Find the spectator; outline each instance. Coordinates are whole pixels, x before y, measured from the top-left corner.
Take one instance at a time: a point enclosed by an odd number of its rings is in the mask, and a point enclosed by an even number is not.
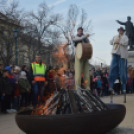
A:
[[[4,64],[0,63],[0,77],[2,77],[2,75],[3,65]]]
[[[19,88],[18,81],[19,75],[18,71],[19,73],[18,68],[20,67],[17,66],[15,71],[17,71],[12,74],[12,66],[10,66],[12,65],[8,66],[4,69],[8,70],[8,77],[10,80],[13,91],[12,92],[12,103],[13,101],[12,110],[11,108],[12,112],[16,112],[19,108],[19,101],[18,103],[19,99],[19,94],[20,96],[19,92]],[[15,75],[15,79],[14,77]]]
[[[102,79],[101,80],[101,84],[100,93],[101,98],[102,97],[104,93],[104,83]]]
[[[30,91],[29,95],[28,99],[29,98],[28,100],[28,104],[31,105],[31,109],[32,107],[32,93],[33,89],[32,91],[33,87],[32,89],[32,83],[29,76],[29,72],[27,66],[25,65],[23,65],[21,71],[24,71],[26,74],[26,76],[28,80],[31,85],[31,93]]]
[[[101,84],[101,76],[97,76],[97,88],[98,96],[100,96]]]
[[[98,66],[97,69],[94,74],[95,78],[97,76],[101,76],[102,72],[100,69],[100,66]]]
[[[23,72],[22,70],[21,75],[19,79],[19,86],[21,95],[20,106],[21,107],[20,110],[24,110],[28,108],[28,100],[29,94],[31,91],[31,86],[26,76],[26,72],[24,70]]]
[[[97,87],[97,78],[93,78],[92,89],[93,87],[92,91],[93,89],[93,94],[97,96],[98,96]]]
[[[128,75],[133,79],[132,84],[132,91],[134,91],[134,70],[130,64],[128,67]]]
[[[11,84],[11,83],[8,77],[8,70],[3,70],[3,74],[1,78],[0,79],[0,91],[2,95],[1,98],[2,102],[1,100],[1,112],[5,114],[6,113],[12,113],[11,106],[11,101],[12,89],[13,91]]]
[[[10,66],[8,66],[4,69],[8,70],[8,78],[10,79],[12,86],[13,89],[14,87],[15,81],[16,81],[13,76],[12,71],[12,67]]]
[[[21,71],[25,71],[26,72],[26,76],[29,81],[29,74],[28,69],[26,65],[23,65]]]
[[[20,67],[19,66],[15,66],[13,76],[15,80],[16,78],[17,82],[20,76]]]
[[[84,81],[83,74],[81,74],[81,88],[86,89],[86,86]]]
[[[127,87],[127,91],[128,93],[132,93],[133,89],[132,88],[132,83],[133,79],[128,75]]]
[[[75,86],[75,82],[74,77],[72,73],[70,73],[69,76],[70,77],[69,80],[69,90],[74,90]]]
[[[13,77],[16,81],[14,84],[14,88],[13,97],[13,101],[12,110],[13,112],[17,112],[18,109],[19,111],[19,102],[20,94],[18,80],[20,76],[20,67],[19,66],[15,66],[14,70]]]
[[[105,96],[107,96],[108,84],[108,80],[105,73],[102,75],[103,87],[103,92]]]
[[[91,70],[90,75],[90,88],[92,92],[93,90],[93,72]]]
[[[129,77],[134,78],[134,70],[130,64],[128,67],[128,71]]]
[[[0,65],[0,79],[2,76],[3,64],[1,62]],[[0,101],[1,103],[1,99],[0,97]],[[0,95],[1,97],[1,92]]]

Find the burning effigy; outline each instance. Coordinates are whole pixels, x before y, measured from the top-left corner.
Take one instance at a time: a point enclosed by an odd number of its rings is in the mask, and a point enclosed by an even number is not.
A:
[[[108,132],[112,129],[116,127],[124,118],[126,113],[126,108],[122,105],[109,104],[105,104],[89,90],[82,89],[82,88],[78,86],[76,90],[72,90],[62,89],[59,91],[55,91],[46,102],[46,103],[37,109],[29,110],[17,113],[16,117],[16,121],[20,129],[21,129],[28,134],[45,134],[43,133],[52,134],[72,134],[76,133],[81,134],[85,133],[98,134],[104,134]]]

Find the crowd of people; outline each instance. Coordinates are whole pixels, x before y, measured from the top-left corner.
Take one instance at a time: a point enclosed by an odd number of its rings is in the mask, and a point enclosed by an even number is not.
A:
[[[38,81],[38,77],[36,77],[36,72],[37,74],[38,70],[32,70],[36,64],[31,64],[30,68],[28,68],[25,64],[21,67],[17,66],[12,66],[12,65],[4,67],[4,66],[1,62],[0,64],[0,97],[1,95],[0,102],[0,106],[1,104],[0,110],[2,114],[16,112],[22,110],[36,108],[41,105],[45,102],[45,96],[50,95],[53,91],[62,89],[62,88],[70,90],[74,90],[76,89],[75,82],[75,70],[71,69],[66,70],[62,67],[58,68],[57,66],[55,69],[50,66],[46,69],[44,78],[46,79],[42,81],[43,80]],[[90,72],[90,88],[93,93],[98,97],[107,96],[111,93],[108,91],[109,85],[108,79],[109,71],[107,68],[100,69],[99,65],[95,71],[95,69],[89,70]],[[133,91],[134,78],[132,66],[128,66],[128,77],[127,88],[126,86],[127,93],[132,93],[134,90]],[[122,90],[121,84],[119,76],[118,78],[114,84],[114,89],[115,95],[123,93],[122,92],[121,88]],[[83,75],[81,75],[81,87],[86,89],[86,85],[87,81],[83,79]],[[36,57],[36,61],[38,61],[40,57],[38,57],[40,56]],[[43,63],[44,67],[43,70],[47,66]]]
[[[96,72],[95,69],[91,70],[90,75],[90,82],[91,80],[90,84],[91,82],[90,86],[92,87],[90,87],[92,91],[95,95],[100,97],[105,96],[111,95],[110,94],[110,93],[108,89],[109,89],[109,84],[110,84],[108,80],[109,72],[110,71],[106,68],[103,68],[102,71],[98,65]],[[127,79],[126,84],[126,93],[133,93],[134,89],[134,70],[130,64],[128,67]],[[120,76],[119,76],[114,83],[114,88],[113,86],[114,92],[114,94],[117,95],[123,94],[123,93],[122,89],[123,90],[120,78]]]

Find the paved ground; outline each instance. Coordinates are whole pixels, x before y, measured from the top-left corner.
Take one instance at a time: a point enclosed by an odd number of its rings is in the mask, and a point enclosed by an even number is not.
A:
[[[125,104],[123,102],[123,96],[114,96],[114,103],[124,104],[126,106],[127,110],[127,112],[126,116],[124,120],[119,126],[119,127],[113,130],[109,133],[107,134],[134,134],[134,95],[127,95],[127,103]],[[17,126],[15,122],[15,114],[9,114],[5,115],[0,115],[0,134],[23,134],[22,132]],[[103,97],[102,100],[103,101],[106,103],[109,103],[110,101],[110,97]]]

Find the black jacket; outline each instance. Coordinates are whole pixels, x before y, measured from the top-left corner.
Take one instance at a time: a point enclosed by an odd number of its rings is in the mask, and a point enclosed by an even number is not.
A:
[[[2,70],[0,70],[0,79],[2,76]]]
[[[106,77],[102,77],[103,84],[104,86],[108,85],[108,79]]]
[[[7,95],[11,95],[13,91],[11,82],[10,81],[8,78],[9,77],[3,77],[3,75],[0,79],[0,93],[3,94]]]

